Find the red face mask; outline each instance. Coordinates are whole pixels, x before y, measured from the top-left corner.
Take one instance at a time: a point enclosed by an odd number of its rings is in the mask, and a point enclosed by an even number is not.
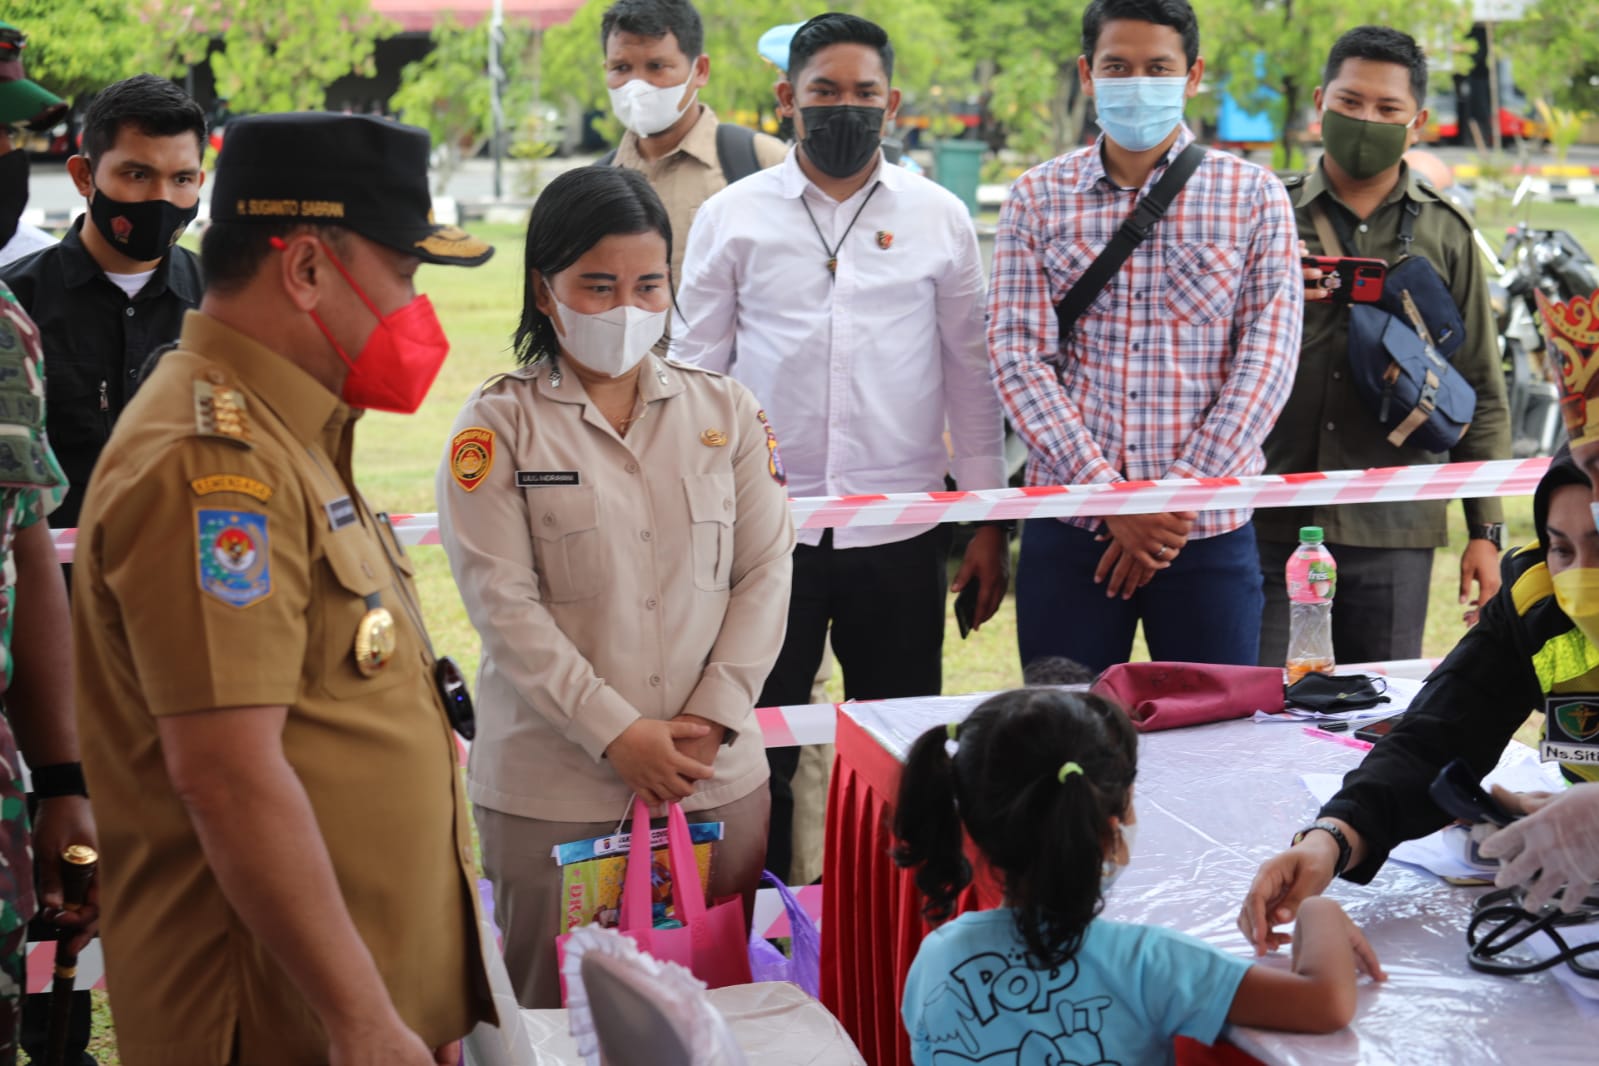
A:
[[[411,415],[419,408],[448,355],[449,344],[427,295],[420,295],[385,318],[326,243],[319,242],[333,265],[379,321],[353,361],[314,311],[310,313],[314,322],[350,370],[342,389],[342,399],[352,407]],[[271,244],[280,250],[286,248],[285,242],[273,237]]]

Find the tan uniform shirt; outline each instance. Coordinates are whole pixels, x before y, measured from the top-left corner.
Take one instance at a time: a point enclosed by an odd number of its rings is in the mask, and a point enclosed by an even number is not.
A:
[[[688,811],[712,808],[747,796],[768,778],[763,741],[751,710],[785,637],[794,535],[776,441],[749,390],[731,379],[650,356],[639,377],[644,412],[623,439],[589,402],[580,380],[557,365],[541,364],[486,384],[463,408],[437,480],[440,533],[468,614],[484,642],[477,698],[478,732],[468,766],[470,800],[507,814],[554,821],[591,822],[620,817],[631,794],[602,755],[609,744],[640,716],[666,720],[689,712],[732,730],[715,760],[715,773],[683,805]]]
[[[638,136],[630,131],[625,133],[616,151],[615,164],[642,172],[667,209],[673,235],[671,265],[674,282],[681,284],[684,255],[691,225],[700,205],[727,186],[716,148],[717,117],[709,107],[702,107],[700,118],[676,149],[656,161],[648,161],[638,151]],[[756,158],[762,169],[782,163],[790,147],[770,135],[757,133],[755,137]]]
[[[361,500],[351,481],[352,411],[298,367],[212,318],[190,312],[180,340],[120,419],[91,481],[76,554],[74,601],[79,732],[103,850],[103,934],[118,1042],[126,1066],[229,1063],[237,1038],[238,1063],[284,1065],[327,1061],[327,1038],[309,1003],[230,906],[207,863],[190,820],[165,771],[156,718],[217,708],[288,705],[282,748],[312,802],[348,910],[401,1016],[431,1047],[448,1043],[492,1015],[479,952],[470,832],[450,728],[433,686],[404,551]],[[379,675],[358,672],[352,642],[372,600],[394,614],[399,648]]]

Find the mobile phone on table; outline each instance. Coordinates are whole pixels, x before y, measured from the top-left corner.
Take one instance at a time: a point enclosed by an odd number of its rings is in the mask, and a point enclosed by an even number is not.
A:
[[[1360,728],[1354,734],[1357,739],[1371,743],[1375,743],[1390,732],[1404,717],[1403,713],[1386,718],[1371,722]]]
[[[967,583],[956,597],[953,609],[960,637],[965,640],[974,626],[980,582],[974,579]]]
[[[1472,824],[1489,823],[1503,828],[1520,816],[1510,812],[1481,785],[1477,776],[1463,759],[1455,759],[1440,771],[1429,787],[1429,793],[1434,802],[1447,813],[1458,820]]]
[[[1334,302],[1375,303],[1381,299],[1388,266],[1384,260],[1370,258],[1319,256],[1301,256],[1302,267],[1320,269],[1325,276],[1319,281],[1305,280],[1306,289],[1323,288],[1330,289]]]

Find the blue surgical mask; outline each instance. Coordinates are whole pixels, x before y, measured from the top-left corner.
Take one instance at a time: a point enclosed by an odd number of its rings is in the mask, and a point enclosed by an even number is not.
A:
[[[1098,123],[1108,137],[1121,147],[1133,152],[1146,151],[1159,145],[1181,121],[1185,102],[1186,76],[1166,77],[1095,78],[1093,84]]]

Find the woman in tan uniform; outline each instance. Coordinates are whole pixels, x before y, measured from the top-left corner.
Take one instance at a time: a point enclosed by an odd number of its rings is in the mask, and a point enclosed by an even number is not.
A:
[[[794,536],[776,438],[749,391],[730,378],[677,364],[651,352],[665,333],[672,303],[669,266],[672,235],[663,205],[640,174],[620,168],[587,167],[561,175],[537,199],[526,240],[523,316],[513,342],[520,369],[489,381],[465,404],[436,479],[441,537],[471,621],[482,638],[477,737],[469,760],[469,786],[509,968],[523,1007],[559,1006],[555,946],[561,913],[560,872],[550,855],[553,845],[612,833],[636,793],[653,805],[680,800],[690,820],[725,823],[709,886],[712,897],[742,893],[751,904],[765,849],[770,804],[763,741],[751,709],[784,638]]]

